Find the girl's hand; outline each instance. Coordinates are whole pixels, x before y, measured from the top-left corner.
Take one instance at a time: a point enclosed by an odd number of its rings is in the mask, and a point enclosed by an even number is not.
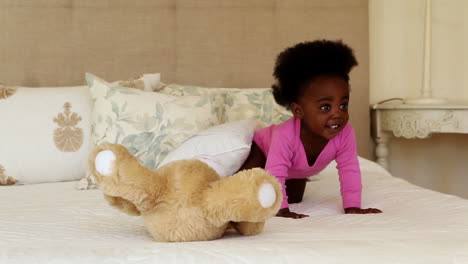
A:
[[[284,209],[280,209],[276,215],[276,216],[290,218],[298,219],[300,218],[309,217],[309,215],[302,214],[298,214],[290,211],[289,208],[282,208]]]
[[[345,214],[369,214],[382,213],[382,211],[378,209],[374,208],[360,209],[362,208],[354,207],[344,208]]]

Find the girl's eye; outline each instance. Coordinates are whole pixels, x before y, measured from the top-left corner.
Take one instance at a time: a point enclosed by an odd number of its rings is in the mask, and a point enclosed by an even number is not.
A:
[[[346,110],[348,107],[348,103],[343,103],[345,104],[340,105],[340,109],[342,110]]]
[[[328,104],[327,104],[320,106],[320,109],[323,110],[327,111],[331,109],[331,106]]]

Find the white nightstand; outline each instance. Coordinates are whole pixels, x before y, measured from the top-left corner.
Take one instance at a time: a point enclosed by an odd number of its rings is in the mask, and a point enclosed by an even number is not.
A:
[[[375,153],[377,158],[377,163],[388,169],[388,163],[387,158],[389,150],[387,146],[389,138],[392,134],[396,137],[403,137],[408,139],[415,138],[426,138],[433,133],[468,133],[468,105],[436,104],[431,105],[411,104],[404,104],[400,101],[398,102],[388,102],[371,106],[372,135],[376,143]]]

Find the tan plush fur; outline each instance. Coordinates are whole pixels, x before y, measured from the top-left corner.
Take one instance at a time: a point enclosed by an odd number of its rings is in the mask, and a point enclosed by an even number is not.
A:
[[[125,147],[117,144],[102,144],[93,151],[90,157],[90,167],[93,172],[106,199],[111,205],[130,215],[141,215],[148,230],[155,240],[162,241],[186,241],[209,240],[220,238],[230,225],[242,235],[255,235],[262,232],[265,220],[274,215],[279,209],[282,199],[281,188],[279,182],[264,170],[259,168],[242,171],[230,177],[222,178],[211,168],[199,160],[182,160],[169,163],[155,171],[150,170],[142,166],[135,157],[130,154]],[[96,156],[103,150],[110,150],[115,156],[115,160],[111,163],[109,172],[102,176],[96,169]],[[272,205],[267,208],[262,207],[259,201],[259,190],[261,186],[270,183],[274,192]]]

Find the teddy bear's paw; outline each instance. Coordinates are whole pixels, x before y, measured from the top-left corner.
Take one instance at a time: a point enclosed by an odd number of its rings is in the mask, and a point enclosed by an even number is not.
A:
[[[211,184],[211,188],[205,192],[205,205],[208,213],[216,219],[215,224],[223,223],[223,221],[246,222],[261,222],[275,215],[279,209],[282,199],[281,186],[277,179],[264,170],[259,168],[245,170],[239,172],[232,176],[224,178]]]
[[[272,184],[264,182],[260,187],[258,191],[258,198],[260,205],[264,208],[268,208],[272,207],[275,203],[277,196],[276,197],[276,192]]]
[[[104,178],[113,178],[117,176],[118,167],[122,162],[123,160],[127,160],[134,159],[124,146],[117,144],[104,143],[99,145],[94,149],[90,155],[90,161],[89,165],[91,172],[95,177],[98,183],[102,184]]]
[[[114,164],[115,159],[116,161],[116,155],[110,150],[104,150],[100,152],[96,155],[95,162],[95,168],[97,172],[103,176],[110,176],[110,175],[113,170]]]
[[[129,201],[123,198],[119,197],[115,197],[104,194],[104,196],[107,201],[110,205],[115,207],[127,214],[137,216],[141,215],[141,212],[137,209],[135,205]]]
[[[89,167],[97,182],[100,190],[106,195],[106,198],[109,203],[127,213],[133,215],[146,211],[154,207],[155,196],[159,190],[157,181],[151,181],[153,178],[149,169],[143,167],[133,155],[124,146],[119,144],[104,143],[97,146],[90,155],[90,160]]]

